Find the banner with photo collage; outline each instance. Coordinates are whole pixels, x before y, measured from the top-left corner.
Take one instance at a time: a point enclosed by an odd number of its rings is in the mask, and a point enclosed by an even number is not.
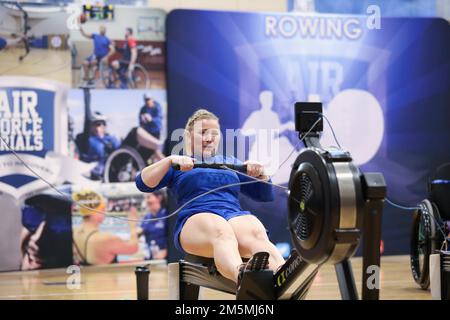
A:
[[[165,12],[159,9],[141,8],[117,5],[104,7],[68,4],[57,6],[49,4],[34,5],[26,3],[20,9],[14,5],[2,6],[0,12],[4,27],[12,32],[4,38],[7,45],[0,49],[0,116],[1,122],[0,165],[0,202],[3,208],[0,245],[0,271],[41,269],[63,267],[71,265],[101,265],[115,263],[141,263],[145,260],[161,260],[167,257],[167,226],[165,219],[153,220],[166,215],[167,196],[165,191],[145,196],[134,187],[134,177],[139,170],[163,157],[162,146],[167,133],[167,109],[165,67]],[[95,61],[95,54],[105,43],[108,51],[107,59]],[[15,41],[16,36],[24,30],[33,35],[23,41]],[[25,30],[23,11],[28,12]]]

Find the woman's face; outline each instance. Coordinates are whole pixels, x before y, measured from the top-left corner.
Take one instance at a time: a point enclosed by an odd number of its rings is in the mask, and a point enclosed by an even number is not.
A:
[[[214,119],[204,119],[195,122],[192,131],[190,132],[191,140],[191,148],[194,156],[205,157],[210,157],[215,155],[217,151],[220,141],[220,129],[219,122]]]
[[[95,136],[101,137],[101,138],[105,136],[106,132],[106,126],[104,122],[98,121],[99,122],[94,122],[91,126],[91,134]]]

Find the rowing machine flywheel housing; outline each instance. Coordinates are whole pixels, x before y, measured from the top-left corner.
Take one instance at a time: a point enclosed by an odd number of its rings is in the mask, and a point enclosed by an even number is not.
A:
[[[364,212],[364,203],[361,186],[359,169],[353,164],[349,153],[337,149],[306,148],[299,155],[294,163],[290,178],[289,185],[290,192],[288,201],[289,211],[289,226],[293,243],[303,259],[309,263],[318,264],[327,263],[336,264],[354,255],[358,245],[362,223],[362,216]]]
[[[334,264],[342,299],[359,299],[355,283],[350,259],[355,253],[362,237],[362,299],[379,300],[379,289],[369,287],[369,268],[380,268],[380,258],[381,225],[384,200],[386,196],[386,183],[382,174],[375,172],[362,173],[352,161],[350,154],[340,148],[323,148],[320,143],[320,138],[323,128],[323,105],[317,102],[295,102],[295,127],[306,148],[300,152],[292,167],[289,183],[288,211],[288,226],[294,247],[303,261],[311,265]],[[375,273],[375,279],[379,279],[379,273]],[[337,146],[339,144],[333,131]]]

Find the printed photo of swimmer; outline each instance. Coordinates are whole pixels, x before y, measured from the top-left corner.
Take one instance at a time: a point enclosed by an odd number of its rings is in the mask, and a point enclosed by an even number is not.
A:
[[[165,260],[167,256],[167,224],[165,218],[167,214],[167,196],[165,190],[145,197],[131,184],[125,183],[121,184],[103,184],[97,188],[82,186],[73,186],[72,197],[74,204],[72,214],[72,232],[73,240],[72,244],[73,260],[76,265],[104,265],[118,263],[132,263],[147,260]]]
[[[73,246],[74,260],[76,264],[85,265],[95,265],[115,263],[118,262],[118,255],[131,255],[137,253],[139,248],[138,243],[138,236],[135,219],[137,221],[137,211],[136,207],[130,206],[128,210],[127,218],[129,218],[128,225],[129,238],[125,240],[115,234],[104,231],[101,227],[106,217],[106,199],[94,190],[87,189],[74,192],[72,195],[73,199],[77,204],[78,212],[81,217],[81,221],[73,227]]]

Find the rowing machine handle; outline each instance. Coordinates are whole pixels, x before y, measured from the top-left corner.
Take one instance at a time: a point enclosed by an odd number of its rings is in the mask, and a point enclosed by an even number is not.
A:
[[[247,165],[223,164],[225,163],[195,163],[193,167],[194,168],[203,168],[220,169],[224,169],[223,166],[224,166],[230,169],[245,173],[247,173]],[[172,164],[172,168],[177,171],[181,169],[179,164]]]

